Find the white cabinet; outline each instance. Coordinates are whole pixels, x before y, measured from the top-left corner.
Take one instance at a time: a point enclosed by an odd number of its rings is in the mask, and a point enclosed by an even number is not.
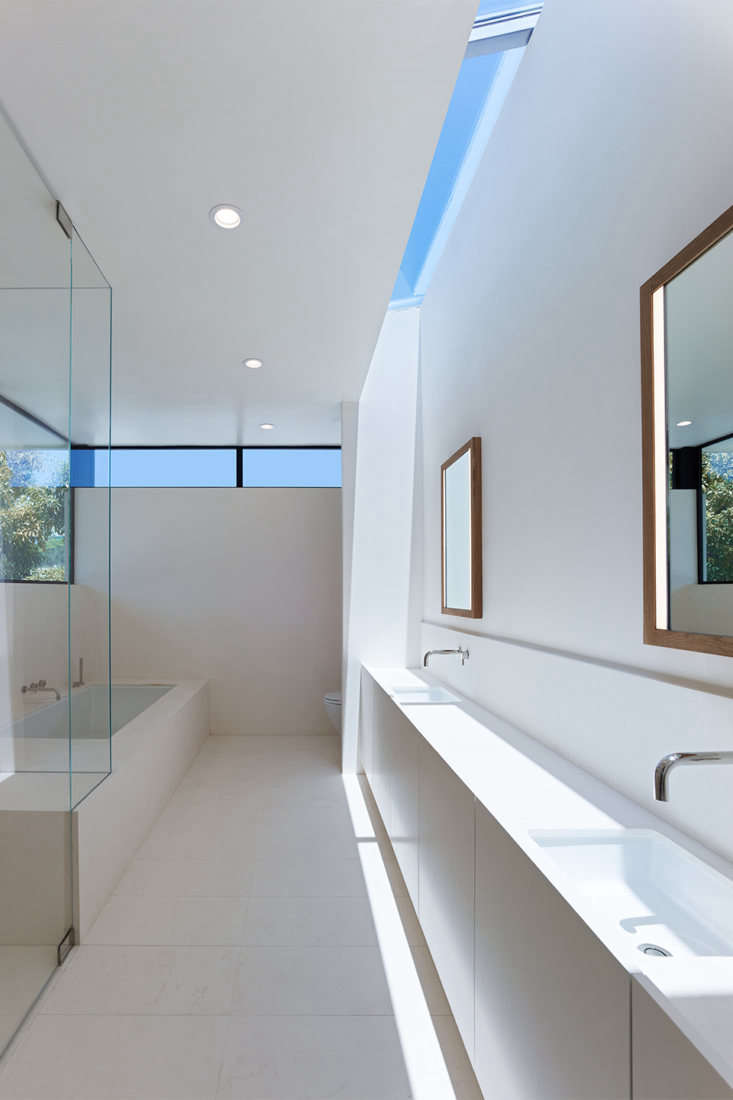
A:
[[[473,1055],[474,1039],[474,796],[426,742],[420,738],[419,888],[418,916],[469,1057]]]
[[[629,1002],[629,976],[483,807],[476,805],[476,1045],[474,1067],[485,1096],[511,1100],[626,1100],[630,1097]]]
[[[367,673],[363,677],[360,756],[464,1043],[485,1096],[494,1100],[630,1100],[733,1100],[733,1091],[609,952],[391,699]]]
[[[391,842],[413,904],[417,909],[419,872],[418,863],[418,849],[419,749],[422,739],[412,724],[393,706],[399,720],[391,726],[391,736],[387,754],[391,800],[391,816],[389,832]]]
[[[633,1100],[731,1100],[733,1091],[646,992],[634,981],[632,987]]]
[[[418,746],[422,739],[413,725],[394,704],[388,695],[367,674],[363,672],[360,730],[360,752],[362,763],[413,903],[417,908],[418,898],[418,798],[419,776]]]
[[[376,690],[376,685],[367,672],[362,669],[360,694],[359,711],[358,758],[360,768],[368,777],[373,777],[375,769],[375,740],[376,734],[374,712],[374,697]]]
[[[399,713],[387,694],[366,674],[362,671],[362,686],[360,708],[360,727],[359,746],[362,763],[369,780],[370,786],[386,829],[390,833],[391,811],[391,797],[389,767],[389,744],[393,725],[399,717]]]

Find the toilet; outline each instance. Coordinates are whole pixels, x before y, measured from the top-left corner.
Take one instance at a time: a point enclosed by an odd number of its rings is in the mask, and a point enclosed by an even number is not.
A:
[[[324,706],[330,722],[340,733],[341,730],[341,721],[342,697],[340,692],[329,692],[324,697]]]

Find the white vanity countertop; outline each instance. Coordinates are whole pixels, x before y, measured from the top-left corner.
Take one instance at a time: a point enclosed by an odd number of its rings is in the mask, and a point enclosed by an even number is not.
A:
[[[603,905],[589,899],[531,834],[548,830],[611,830],[651,829],[669,839],[733,881],[733,867],[717,855],[504,720],[460,696],[457,703],[399,704],[393,694],[396,690],[439,685],[439,681],[427,671],[365,666],[366,671],[390,696],[399,709],[589,927],[616,959],[645,989],[732,1088],[733,1084],[733,955],[656,958],[643,955],[615,918],[605,913]]]

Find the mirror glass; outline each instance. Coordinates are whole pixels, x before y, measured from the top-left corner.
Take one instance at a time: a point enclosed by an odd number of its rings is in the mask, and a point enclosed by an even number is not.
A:
[[[663,334],[666,383],[668,591],[668,623],[670,630],[733,636],[733,234],[726,235],[664,286]]]
[[[444,496],[445,500],[444,531],[445,577],[445,594],[446,604],[451,607],[470,608],[471,590],[471,542],[470,538],[471,502],[470,479],[470,453],[466,452],[445,470]]]
[[[442,515],[442,613],[476,617],[481,617],[481,530],[480,439],[475,437],[444,463],[441,470]]]

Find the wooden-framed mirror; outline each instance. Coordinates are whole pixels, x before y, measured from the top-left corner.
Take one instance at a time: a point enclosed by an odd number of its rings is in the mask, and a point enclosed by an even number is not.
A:
[[[644,533],[644,642],[650,644],[733,656],[733,210],[732,206],[641,287],[642,431]]]
[[[441,465],[441,613],[474,618],[482,617],[482,514],[481,437],[473,437]]]

